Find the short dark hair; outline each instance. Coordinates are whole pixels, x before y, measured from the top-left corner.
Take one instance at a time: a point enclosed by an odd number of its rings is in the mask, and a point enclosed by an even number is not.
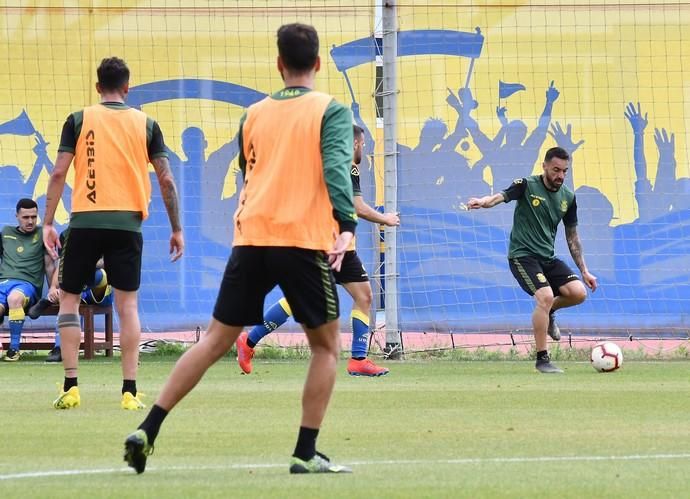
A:
[[[570,160],[569,154],[563,148],[559,147],[553,147],[548,149],[545,155],[544,162],[548,162],[555,157],[564,160]]]
[[[98,83],[100,84],[101,88],[107,91],[113,91],[121,88],[129,82],[130,72],[124,60],[117,57],[111,57],[109,58],[104,58],[97,69]]]
[[[319,42],[318,35],[314,27],[299,23],[285,24],[279,28],[277,34],[277,44],[280,57],[287,68],[299,72],[305,72],[310,70],[315,66],[319,51]]]
[[[33,199],[27,198],[22,198],[17,202],[16,207],[16,213],[19,213],[20,209],[27,209],[38,208],[36,203]]]
[[[355,124],[353,126],[353,134],[355,138],[359,137],[364,135],[364,131],[363,128]]]

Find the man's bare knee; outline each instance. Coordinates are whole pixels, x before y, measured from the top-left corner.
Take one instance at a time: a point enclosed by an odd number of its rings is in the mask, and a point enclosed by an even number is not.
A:
[[[580,304],[585,301],[587,297],[587,293],[584,285],[579,281],[575,281],[579,284],[577,286],[573,286],[572,299],[575,304]]]
[[[555,298],[551,289],[547,287],[538,289],[534,296],[536,305],[536,306],[543,309],[550,310],[553,304]]]
[[[569,305],[576,305],[580,304],[585,301],[587,297],[587,293],[584,285],[581,281],[577,280],[578,281],[571,281],[565,285],[561,287],[559,291],[561,296],[568,301]]]
[[[10,309],[23,308],[25,300],[24,294],[16,292],[12,292],[8,297],[8,305]]]
[[[349,283],[344,285],[346,289],[352,297],[355,303],[355,307],[362,311],[366,311],[370,310],[373,299],[373,295],[370,283],[368,282],[359,282],[355,283]]]
[[[130,311],[133,309],[137,309],[137,302],[132,300],[119,300],[121,301],[116,301],[116,309],[120,312],[125,312]]]
[[[356,300],[356,305],[359,309],[368,311],[371,307],[373,299],[373,296],[369,288],[369,291],[358,296]]]

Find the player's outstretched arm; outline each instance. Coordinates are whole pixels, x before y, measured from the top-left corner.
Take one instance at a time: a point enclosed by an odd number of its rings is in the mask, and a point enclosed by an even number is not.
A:
[[[582,274],[583,280],[588,287],[593,291],[597,290],[598,285],[596,276],[590,273],[585,262],[583,252],[582,245],[578,234],[576,225],[566,226],[565,229],[566,240],[573,260]]]
[[[155,170],[163,199],[171,226],[172,232],[170,240],[170,247],[171,261],[176,261],[181,257],[184,251],[184,240],[180,221],[178,196],[176,186],[166,157],[158,157],[151,160]]]
[[[468,210],[474,209],[485,208],[491,208],[505,201],[505,199],[502,193],[498,193],[496,194],[479,198],[470,198],[466,206]]]
[[[355,211],[358,217],[373,223],[382,224],[389,226],[396,226],[400,225],[400,220],[399,213],[394,213],[390,212],[386,213],[380,213],[365,202],[362,196],[353,196]]]

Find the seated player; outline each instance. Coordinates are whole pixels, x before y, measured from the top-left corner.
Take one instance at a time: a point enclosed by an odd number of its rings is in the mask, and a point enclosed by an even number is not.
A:
[[[103,267],[103,261],[101,258],[97,264],[97,268],[92,282],[87,284],[81,294],[81,303],[89,305],[100,305],[105,306],[113,304],[113,295],[111,286],[108,284],[107,275]],[[59,285],[58,272],[54,272],[50,288],[45,298],[41,299],[29,309],[28,314],[30,318],[35,319],[42,315],[45,310],[52,305],[59,303]],[[62,362],[60,336],[56,325],[55,345],[49,354],[45,362]],[[65,231],[60,236],[61,245],[64,244]]]
[[[5,312],[9,314],[10,345],[3,360],[9,362],[17,362],[20,358],[21,335],[25,318],[25,308],[34,303],[41,294],[45,274],[51,279],[55,268],[52,260],[44,248],[41,228],[37,226],[37,204],[31,199],[25,198],[19,200],[16,206],[16,216],[19,226],[3,226],[0,242],[0,322],[2,322]]]
[[[372,301],[372,291],[368,275],[356,253],[353,239],[352,245],[346,253],[343,260],[341,270],[334,272],[336,282],[344,287],[354,300],[353,309],[350,316],[352,331],[352,353],[347,368],[349,374],[355,376],[380,376],[388,374],[389,369],[377,365],[367,358],[369,330],[369,314]],[[252,370],[251,361],[254,355],[254,348],[261,339],[285,323],[292,314],[286,298],[282,298],[265,313],[263,325],[256,326],[249,333],[243,332],[237,340],[238,362],[243,372],[249,374]],[[354,204],[357,216],[371,222],[391,226],[398,226],[400,222],[398,213],[380,213],[367,205],[362,196],[359,179],[359,165],[361,161],[364,144],[364,133],[361,127],[354,125],[354,163],[351,170],[351,179],[353,186]]]
[[[94,280],[84,288],[81,294],[81,303],[88,305],[98,305],[105,306],[113,304],[113,296],[112,289],[107,280],[107,275],[101,264],[94,274]],[[42,299],[29,309],[28,316],[33,319],[38,318],[46,308],[53,304],[59,303],[59,288],[54,291],[52,287],[46,298]],[[49,353],[45,361],[48,362],[62,362],[60,336],[56,326],[55,344]]]

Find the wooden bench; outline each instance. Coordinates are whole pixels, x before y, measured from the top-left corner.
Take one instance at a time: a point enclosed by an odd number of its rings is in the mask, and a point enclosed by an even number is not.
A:
[[[84,359],[93,359],[96,350],[105,350],[106,356],[113,357],[113,310],[111,305],[104,306],[80,304],[79,313],[84,319],[83,332],[84,337],[79,348],[84,350]],[[54,346],[54,341],[22,341],[19,349],[26,350],[51,350]],[[95,322],[94,317],[97,315],[104,315],[105,327],[105,336],[104,341],[95,341]],[[56,305],[52,305],[43,312],[42,316],[57,316],[60,308]],[[25,329],[26,335],[37,332],[46,333],[50,331],[43,329],[39,330]],[[3,343],[6,351],[9,347],[9,338]],[[51,339],[54,339],[54,329],[50,329]]]

